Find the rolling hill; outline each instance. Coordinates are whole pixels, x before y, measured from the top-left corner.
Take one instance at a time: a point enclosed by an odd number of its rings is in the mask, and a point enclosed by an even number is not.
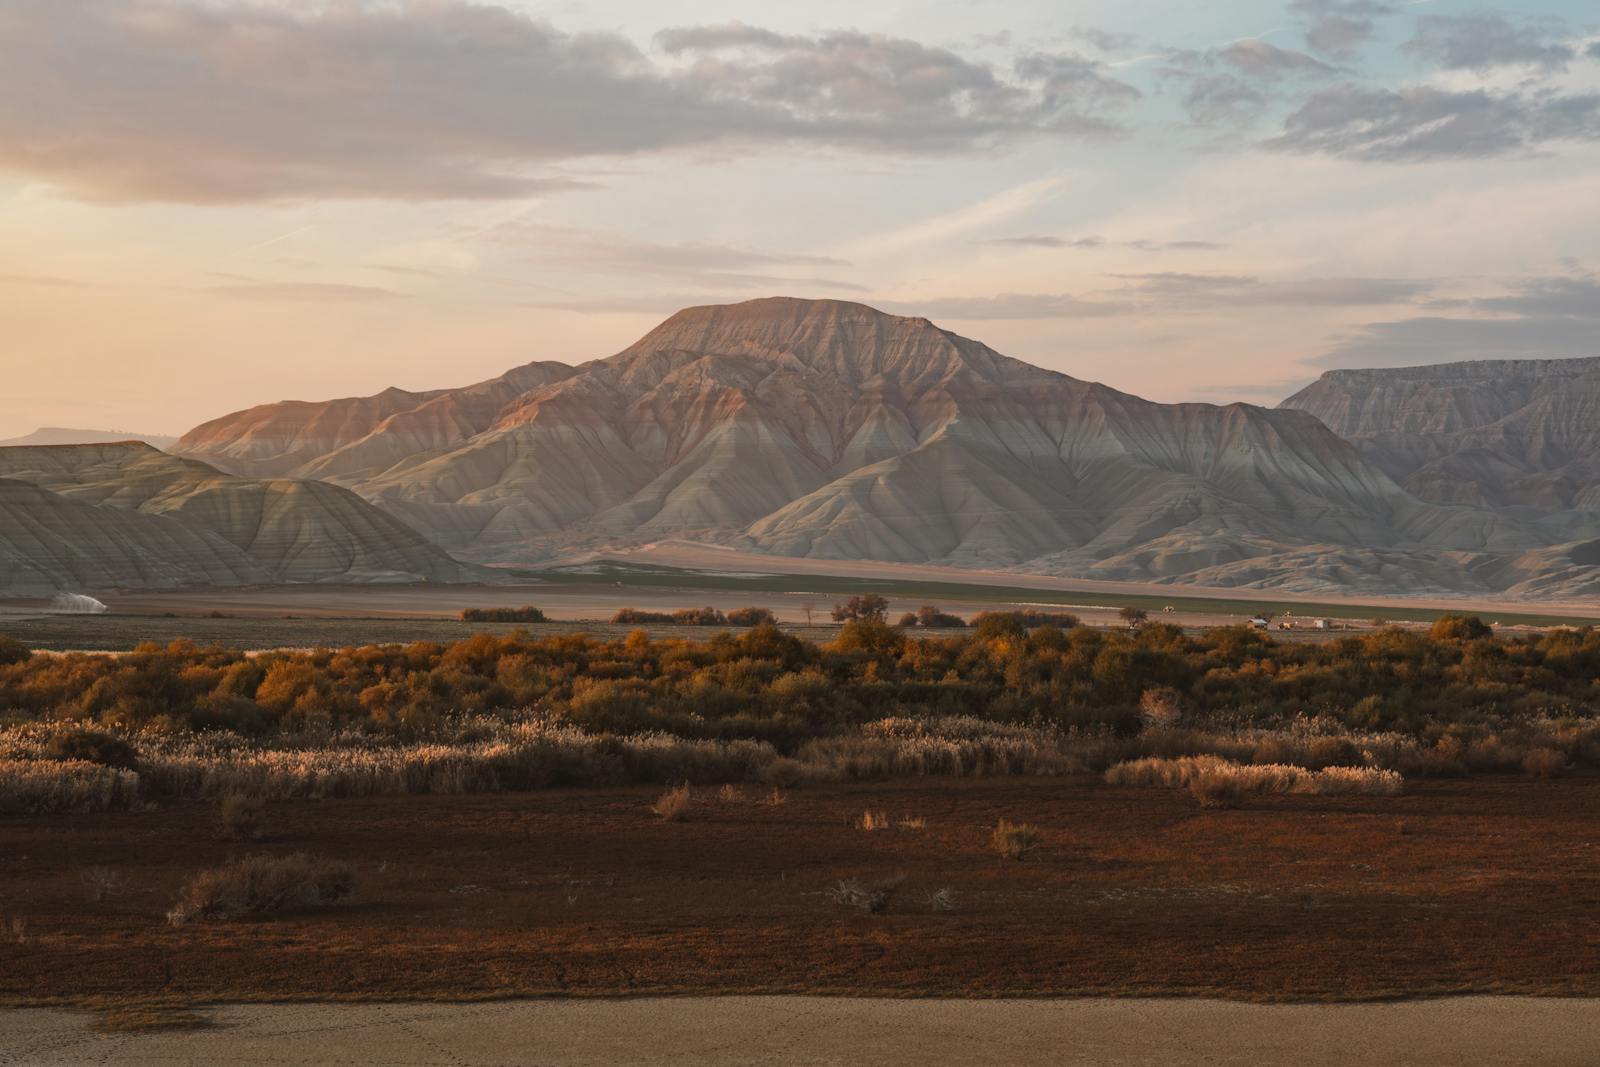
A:
[[[8,595],[112,589],[339,581],[465,581],[480,577],[479,569],[461,564],[397,520],[341,487],[308,480],[238,478],[193,460],[172,456],[140,443],[0,447],[0,591]]]

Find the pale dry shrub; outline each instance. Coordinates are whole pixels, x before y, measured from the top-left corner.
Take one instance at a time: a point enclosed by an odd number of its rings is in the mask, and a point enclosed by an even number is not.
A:
[[[1245,765],[1208,755],[1173,759],[1146,758],[1117,764],[1105,771],[1105,782],[1114,786],[1190,788],[1205,806],[1225,806],[1230,794],[1244,795],[1272,793],[1397,795],[1403,788],[1403,778],[1396,772],[1379,768],[1335,766],[1316,771],[1285,764]],[[1193,785],[1196,779],[1205,779],[1199,787]]]
[[[886,911],[904,881],[904,874],[897,874],[889,878],[869,884],[855,878],[842,880],[828,893],[838,903],[874,914],[881,914]]]
[[[722,786],[717,793],[717,798],[720,802],[729,804],[742,803],[747,799],[743,790],[737,786],[730,783]]]
[[[1538,747],[1530,750],[1523,758],[1521,762],[1522,769],[1532,777],[1544,779],[1553,778],[1560,774],[1565,767],[1566,761],[1562,753],[1556,749],[1548,747]]]
[[[194,920],[243,918],[306,908],[331,906],[350,896],[354,888],[354,870],[348,863],[297,854],[283,856],[253,855],[200,873],[184,886],[167,917],[170,925],[179,926]]]
[[[80,876],[90,901],[97,903],[104,901],[115,895],[121,889],[122,879],[118,872],[103,866],[93,866],[82,872]]]
[[[0,759],[0,814],[42,814],[68,812],[93,812],[131,807],[139,801],[140,777],[138,773],[83,760]]]
[[[926,720],[890,718],[864,725],[858,734],[809,740],[799,749],[798,758],[807,777],[818,780],[856,780],[914,776],[1058,775],[1085,771],[1085,763],[1065,747],[1066,736],[1054,730],[991,722],[967,717],[947,717]]]
[[[241,793],[229,793],[223,797],[219,805],[220,820],[224,834],[237,840],[252,841],[260,838],[263,827],[264,801],[259,797]]]
[[[896,824],[896,828],[901,831],[917,832],[925,829],[927,824],[925,817],[913,817],[907,816],[901,818]]]
[[[1038,828],[1030,824],[1012,823],[1002,818],[991,833],[991,846],[1004,859],[1022,860],[1041,841],[1042,835]]]
[[[1188,780],[1188,788],[1200,807],[1208,809],[1222,809],[1239,807],[1244,795],[1243,784],[1237,776],[1218,770],[1205,770],[1195,774]]]
[[[874,812],[867,809],[856,822],[856,827],[861,830],[870,832],[888,829],[891,824],[888,816],[883,812]]]
[[[933,912],[943,912],[954,911],[956,904],[956,897],[954,891],[947,887],[928,892],[922,900]]]
[[[682,821],[686,819],[692,800],[689,784],[685,782],[669,789],[659,796],[651,806],[651,810],[664,821]]]
[[[787,801],[787,794],[780,789],[774,786],[764,799],[764,803],[768,806],[773,807],[783,806]]]
[[[1143,727],[1148,730],[1159,730],[1170,729],[1177,726],[1183,718],[1177,692],[1170,689],[1162,688],[1145,690],[1140,697],[1140,717]]]
[[[11,942],[20,946],[26,946],[32,944],[35,940],[25,919],[18,917],[13,917],[7,925],[7,931],[8,937]]]

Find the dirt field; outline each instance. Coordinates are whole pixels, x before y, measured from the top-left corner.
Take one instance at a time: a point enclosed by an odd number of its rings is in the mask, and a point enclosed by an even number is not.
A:
[[[221,839],[214,807],[190,803],[142,813],[6,818],[0,825],[0,1001],[16,1004],[155,997],[172,1000],[474,999],[548,994],[775,993],[960,996],[1157,994],[1260,999],[1343,999],[1472,992],[1600,996],[1600,778],[1419,781],[1401,798],[1289,796],[1255,799],[1238,811],[1203,811],[1182,791],[1115,789],[1086,778],[930,780],[796,790],[772,807],[751,787],[738,802],[699,793],[689,822],[661,823],[647,809],[659,790],[640,788],[288,802],[268,807],[268,837],[255,847]],[[162,919],[180,884],[196,871],[247,851],[305,851],[352,861],[358,874],[355,901],[331,911],[169,928]],[[904,877],[886,915],[873,915],[838,904],[827,891],[846,877],[872,881]],[[1044,840],[1023,862],[1002,861],[989,848],[989,831],[1000,817],[1037,824]],[[866,832],[852,825],[867,810],[926,821],[923,828]],[[104,901],[92,901],[96,867],[115,884]],[[955,909],[935,912],[927,894],[952,889]]]
[[[98,1031],[95,1016],[54,1010],[16,1010],[0,1014],[0,1064],[382,1063],[400,1065],[543,1065],[625,1067],[674,1061],[712,1067],[773,1064],[1066,1065],[1117,1067],[1180,1064],[1244,1067],[1291,1063],[1305,1067],[1381,1064],[1387,1067],[1452,1067],[1466,1063],[1590,1067],[1600,1026],[1600,1000],[1479,997],[1362,1005],[1262,1005],[1204,1000],[874,1000],[854,998],[732,998],[511,1001],[466,1005],[386,1004],[235,1005],[203,1011],[204,1028],[192,1032],[129,1034]]]

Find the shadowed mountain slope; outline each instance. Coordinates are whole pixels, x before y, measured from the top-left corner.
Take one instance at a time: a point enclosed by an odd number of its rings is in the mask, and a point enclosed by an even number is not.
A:
[[[71,588],[150,587],[290,582],[401,580],[470,581],[477,569],[461,565],[405,525],[344,488],[314,481],[281,479],[253,480],[228,475],[197,461],[173,456],[138,443],[0,448],[0,476],[8,490],[0,496],[0,587],[8,592]]]
[[[1557,360],[1483,361],[1394,369],[1332,371],[1282,403],[1282,407],[1308,411],[1358,446],[1366,457],[1418,497],[1439,502],[1600,511],[1600,358]]]
[[[776,298],[680,311],[620,354],[582,365],[532,364],[466,389],[252,409],[208,423],[185,436],[174,450],[227,468],[321,477],[347,486],[466,559],[525,563],[604,546],[681,536],[789,555],[1016,568],[1106,578],[1202,581],[1278,588],[1509,589],[1529,577],[1512,565],[1486,566],[1581,537],[1560,521],[1420,501],[1306,412],[1239,405],[1159,404],[1017,361],[919,318],[891,316],[859,304]]]

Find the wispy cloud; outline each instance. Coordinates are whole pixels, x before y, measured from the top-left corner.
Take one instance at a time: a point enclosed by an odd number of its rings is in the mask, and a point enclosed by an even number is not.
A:
[[[372,303],[403,299],[405,294],[384,288],[360,285],[321,283],[287,283],[253,282],[208,287],[206,291],[215,295],[235,299],[263,302],[330,303]]]
[[[1485,90],[1455,91],[1420,85],[1391,89],[1342,85],[1318,92],[1285,121],[1283,134],[1264,143],[1278,151],[1325,154],[1367,162],[1398,163],[1493,157],[1529,151],[1552,141],[1600,141],[1600,94],[1493,92]]]

